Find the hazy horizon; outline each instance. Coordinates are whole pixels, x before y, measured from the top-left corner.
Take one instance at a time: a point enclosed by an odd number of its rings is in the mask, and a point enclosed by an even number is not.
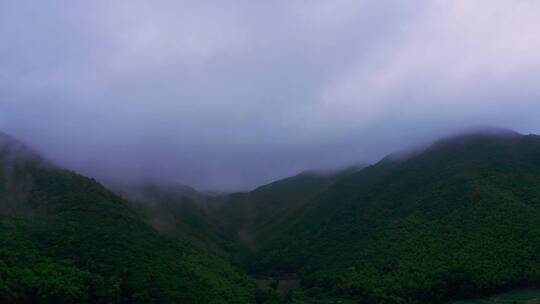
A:
[[[490,126],[514,130],[524,134],[540,132],[540,87],[536,81],[540,72],[540,1],[370,1],[336,0],[252,2],[240,0],[232,4],[215,1],[99,1],[86,2],[30,0],[0,3],[0,129],[22,141],[55,163],[105,182],[151,180],[185,184],[199,189],[225,191],[244,190],[310,169],[331,169],[359,163],[371,163],[390,153],[414,147],[475,126]]]

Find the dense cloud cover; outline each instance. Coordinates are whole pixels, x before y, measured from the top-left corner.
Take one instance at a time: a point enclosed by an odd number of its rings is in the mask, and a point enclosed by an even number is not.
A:
[[[451,132],[478,125],[492,125],[529,133],[540,132],[540,2],[535,0],[378,1],[344,0],[210,1],[126,0],[112,1],[24,0],[0,2],[0,128],[39,150],[55,162],[103,180],[151,178],[180,182],[207,189],[234,189],[250,187],[309,168],[327,168],[376,159],[391,151],[408,147]]]

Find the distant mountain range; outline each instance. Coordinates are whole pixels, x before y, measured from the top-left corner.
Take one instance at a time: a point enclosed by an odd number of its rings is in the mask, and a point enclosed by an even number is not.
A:
[[[0,137],[0,302],[207,303],[372,303],[445,303],[451,300],[481,296],[518,287],[531,287],[540,285],[540,137],[501,130],[486,130],[445,138],[412,153],[396,153],[366,168],[357,167],[326,174],[307,172],[266,185],[249,192],[218,195],[204,194],[186,186],[143,183],[114,187],[116,195],[93,180],[54,166],[6,135]],[[301,281],[301,288],[279,292],[257,284],[251,277],[271,280],[286,277]]]

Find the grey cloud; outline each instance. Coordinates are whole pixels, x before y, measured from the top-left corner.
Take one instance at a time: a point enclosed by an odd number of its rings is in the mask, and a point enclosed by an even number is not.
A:
[[[147,178],[181,182],[201,188],[234,189],[250,187],[306,169],[337,167],[356,162],[373,161],[394,150],[408,147],[474,125],[491,125],[515,129],[522,132],[539,132],[540,89],[537,85],[540,70],[539,5],[536,1],[354,1],[350,0],[236,1],[35,1],[29,0],[0,3],[0,128],[32,145],[53,161],[103,180],[132,180]]]

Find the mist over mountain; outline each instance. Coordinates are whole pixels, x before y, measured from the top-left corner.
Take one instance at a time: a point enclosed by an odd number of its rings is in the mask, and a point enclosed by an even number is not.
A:
[[[253,301],[255,287],[231,265],[203,247],[198,247],[185,237],[179,235],[171,236],[160,235],[147,221],[146,217],[126,201],[93,180],[38,160],[38,154],[9,137],[2,135],[0,149],[3,153],[0,159],[0,223],[0,301],[12,303],[127,303],[162,302],[193,303],[200,301],[207,303],[219,301],[243,303]]]
[[[540,134],[540,0],[461,0],[443,1],[333,0],[215,1],[209,0],[51,1],[0,1],[0,303],[209,304],[540,304]]]
[[[110,2],[102,0],[80,3],[62,0],[54,4],[32,0],[23,2],[0,4],[0,35],[3,39],[0,58],[0,129],[33,146],[54,162],[106,182],[149,180],[155,182],[187,184],[195,188],[222,191],[243,191],[313,168],[333,169],[357,162],[372,163],[390,153],[426,143],[461,129],[476,125],[493,125],[528,133],[539,133],[540,92],[537,76],[540,72],[539,4],[535,1],[487,0],[430,1],[410,2],[338,0],[292,1],[280,0],[269,3],[237,2],[233,5],[209,1]]]
[[[540,137],[536,135],[521,135],[514,132],[496,130],[457,135],[438,141],[421,152],[398,160],[386,159],[363,170],[345,176],[286,216],[259,237],[254,255],[251,260],[251,271],[266,273],[302,272],[303,286],[338,294],[362,303],[443,303],[449,299],[474,297],[523,286],[538,286],[539,228]]]
[[[539,286],[540,218],[540,135],[525,135],[502,129],[482,129],[446,137],[410,152],[398,152],[364,168],[355,166],[330,173],[306,172],[267,184],[250,191],[211,196],[184,185],[139,183],[117,188],[120,197],[93,180],[45,161],[35,152],[7,135],[2,135],[0,165],[3,173],[0,177],[0,284],[0,300],[12,302],[67,302],[130,303],[134,302],[211,303],[328,303],[445,303],[450,300],[478,297],[512,289]]]

